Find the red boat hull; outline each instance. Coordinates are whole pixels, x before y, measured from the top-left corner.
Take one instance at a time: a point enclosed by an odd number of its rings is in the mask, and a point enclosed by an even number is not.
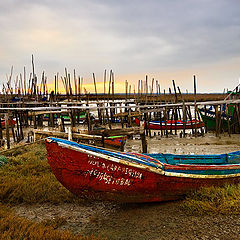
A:
[[[181,121],[177,121],[177,123],[175,127],[175,122],[173,119],[172,124],[170,120],[167,120],[165,125],[164,121],[161,125],[160,123],[149,122],[148,127],[148,129],[157,130],[174,130],[176,126],[176,128],[177,130],[182,129],[184,128],[183,122]],[[185,130],[186,129],[190,129],[195,128],[195,122],[193,119],[191,123],[191,121],[187,121],[185,125]],[[204,123],[202,122],[197,121],[196,124],[196,128],[199,128],[204,127]],[[135,121],[137,125],[140,125],[140,120],[136,118],[135,117]]]
[[[135,164],[127,163],[120,160],[117,162],[111,161],[111,157],[104,158],[84,152],[62,146],[55,142],[50,141],[46,141],[47,157],[52,170],[56,177],[68,190],[77,195],[100,200],[112,200],[122,202],[151,202],[175,200],[183,197],[188,192],[196,189],[200,187],[213,185],[218,186],[227,183],[235,183],[239,182],[239,177],[225,178],[198,178],[182,177],[166,176],[156,169],[151,171],[151,167],[139,167]]]
[[[12,125],[15,126],[16,122],[15,120],[9,120],[8,119],[8,123],[11,128],[11,121],[12,121]],[[5,128],[6,122],[5,120],[1,120],[1,124],[2,128]]]

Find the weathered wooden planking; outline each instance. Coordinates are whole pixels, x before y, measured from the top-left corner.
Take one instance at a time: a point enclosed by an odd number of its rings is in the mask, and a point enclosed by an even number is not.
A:
[[[110,129],[94,130],[90,131],[89,134],[93,134],[94,135],[98,134],[106,136],[124,135],[133,135],[140,134],[144,132],[144,128],[142,127],[133,127],[129,128],[122,128]]]
[[[54,106],[41,107],[37,106],[39,107],[0,107],[0,111],[1,113],[9,110],[26,111],[66,111],[72,109],[72,110],[76,109],[81,110],[81,109],[85,110],[87,109],[91,110],[106,109],[119,109],[124,108],[121,106],[112,106],[104,107],[106,106],[99,107],[101,106],[60,106],[62,107]],[[127,109],[132,108],[138,108],[141,112],[141,109],[146,110],[146,108],[151,108],[153,113],[155,109],[156,109],[164,107],[170,108],[175,107],[180,107],[184,104],[180,103],[170,103],[166,104],[159,104],[151,105],[153,104],[140,105],[136,104],[136,105],[123,106]],[[233,99],[231,100],[212,101],[204,102],[198,102],[197,101],[196,106],[203,105],[209,105],[230,104],[236,104],[240,103],[240,99]],[[188,106],[195,106],[195,102],[186,102],[185,105]]]

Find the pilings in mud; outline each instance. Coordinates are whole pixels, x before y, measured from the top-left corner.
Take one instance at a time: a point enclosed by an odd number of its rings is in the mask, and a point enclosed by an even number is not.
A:
[[[216,136],[218,136],[224,131],[228,131],[229,135],[233,133],[239,133],[240,125],[239,111],[240,99],[229,99],[229,100],[202,102],[186,102],[183,100],[180,102],[175,100],[171,103],[152,102],[148,99],[147,102],[127,102],[125,103],[117,101],[95,102],[85,101],[77,102],[50,102],[41,107],[36,103],[31,105],[27,104],[19,106],[9,104],[0,108],[1,116],[0,139],[2,145],[5,139],[7,149],[14,142],[30,139],[29,134],[25,131],[34,129],[38,130],[46,127],[50,131],[54,129],[65,134],[68,125],[72,133],[76,134],[80,133],[79,128],[85,129],[85,134],[91,134],[98,135],[102,138],[115,135],[128,135],[139,134],[142,142],[142,152],[147,152],[146,137],[152,137],[158,135],[166,137],[180,133],[180,137],[186,137],[190,132],[194,137],[201,136],[215,126]],[[204,126],[203,121],[206,121],[205,117],[212,117],[211,122],[207,122]],[[112,113],[112,117],[106,117],[111,115],[112,108],[115,110],[115,114]],[[141,124],[142,131],[138,130]],[[179,94],[177,98],[182,99]],[[94,112],[98,113],[94,116]],[[206,128],[204,132],[202,128]]]
[[[240,118],[239,113],[240,97],[239,88],[231,92],[233,94],[221,94],[222,100],[216,100],[216,96],[209,101],[209,94],[204,100],[206,101],[200,101],[203,95],[197,94],[196,85],[196,76],[193,77],[194,83],[194,94],[183,94],[180,89],[172,79],[173,89],[169,88],[169,93],[164,89],[162,94],[159,82],[153,78],[151,82],[146,75],[145,82],[139,79],[138,83],[137,92],[126,80],[125,87],[126,91],[125,94],[116,94],[114,75],[112,71],[110,72],[108,85],[106,88],[107,78],[106,70],[104,76],[104,94],[97,93],[97,84],[96,77],[93,73],[93,78],[95,94],[89,94],[86,90],[83,95],[82,86],[83,79],[77,76],[74,70],[74,82],[71,81],[71,76],[65,68],[65,77],[61,79],[66,91],[65,95],[59,94],[59,78],[57,74],[55,77],[55,91],[48,92],[45,74],[43,72],[40,88],[38,88],[36,77],[31,77],[31,91],[25,88],[19,92],[16,97],[11,89],[5,89],[5,93],[0,104],[0,116],[1,120],[0,133],[0,140],[2,145],[5,139],[7,149],[14,142],[30,139],[29,134],[25,131],[34,129],[37,130],[47,127],[49,131],[56,129],[63,134],[67,133],[65,128],[69,127],[72,134],[80,134],[79,127],[81,124],[87,130],[87,134],[99,135],[101,139],[113,135],[128,135],[139,134],[142,142],[142,152],[147,152],[147,148],[146,137],[152,137],[158,135],[166,137],[178,134],[182,137],[186,137],[188,133],[195,137],[203,136],[205,132],[212,130],[216,131],[216,136],[219,136],[223,131],[227,131],[230,136],[233,133],[240,133]],[[23,86],[27,83],[25,81],[18,86]],[[144,131],[138,129],[141,124]],[[104,140],[102,140],[102,146],[104,146]]]
[[[81,134],[83,128],[87,134],[100,136],[103,148],[105,144],[104,138],[114,135],[126,135],[130,137],[134,134],[139,134],[142,142],[142,152],[147,152],[147,137],[153,137],[157,135],[167,138],[172,135],[179,135],[184,138],[189,134],[196,137],[203,136],[205,132],[213,130],[218,137],[222,132],[227,131],[229,136],[234,133],[240,133],[240,84],[231,92],[215,94],[197,94],[196,76],[193,76],[193,94],[187,90],[184,94],[176,84],[175,80],[172,80],[172,87],[163,90],[160,81],[146,75],[143,80],[138,80],[136,87],[125,80],[125,93],[119,93],[114,73],[111,69],[108,73],[105,69],[103,79],[99,81],[94,73],[92,74],[94,93],[89,92],[83,86],[84,79],[74,71],[72,75],[66,67],[63,76],[55,75],[52,89],[50,89],[46,72],[42,72],[41,77],[37,76],[33,54],[31,64],[31,74],[26,74],[26,67],[14,80],[12,67],[6,83],[3,84],[0,96],[0,146],[4,145],[9,149],[13,143],[31,140],[33,132],[46,128],[50,131],[58,131],[61,136],[67,134],[67,128],[71,137]],[[103,84],[101,94],[99,88],[100,81]]]

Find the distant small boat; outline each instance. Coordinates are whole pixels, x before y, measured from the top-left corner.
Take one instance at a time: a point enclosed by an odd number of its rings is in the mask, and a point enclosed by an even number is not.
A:
[[[227,104],[222,104],[222,108],[218,111],[217,111],[221,120],[220,122],[220,126],[222,130],[226,131],[232,129],[230,130],[234,133],[239,133],[240,130],[239,121],[240,108],[239,108],[237,103],[232,102]],[[215,108],[212,104],[208,108],[204,107],[198,109],[199,112],[207,130],[211,130],[216,131],[217,120],[216,117],[216,110],[219,108]],[[238,84],[235,89],[234,91],[228,91],[227,93],[227,97],[223,100],[233,100],[240,99],[240,84]]]
[[[221,186],[225,184],[236,184],[240,182],[240,151],[234,152],[228,154],[210,155],[184,155],[162,154],[148,154],[126,153],[112,151],[97,147],[90,146],[56,138],[46,138],[47,158],[52,170],[56,177],[68,190],[77,195],[102,200],[112,200],[122,202],[153,202],[174,200],[182,198],[190,191],[195,190],[201,187],[212,186]]]
[[[78,118],[81,122],[82,121],[86,119],[86,114],[85,112],[81,112],[79,116],[76,115],[75,117],[77,121]],[[70,121],[70,119],[69,115],[59,115],[59,116],[56,114],[54,114],[54,119],[57,119],[58,117],[62,118],[67,121]],[[43,119],[45,121],[49,120],[49,114],[44,114]]]
[[[13,102],[19,102],[23,100],[23,98],[21,97],[14,97],[10,100]]]
[[[215,131],[216,129],[216,115],[215,111],[210,110],[206,110],[202,108],[199,108],[199,112],[207,130],[211,130]],[[222,126],[224,130],[227,130],[228,128],[228,124],[227,117],[225,113],[222,113],[221,119],[222,121]],[[233,117],[229,116],[229,123],[231,126],[232,122],[232,118]]]
[[[109,136],[111,137],[107,137],[104,139],[104,143],[111,146],[116,147],[120,147],[125,145],[126,141],[126,136]]]
[[[170,129],[174,130],[176,124],[176,129],[182,129],[184,128],[184,124],[182,120],[177,120],[175,125],[175,120],[167,120],[165,124],[165,121],[159,122],[161,121],[149,121],[148,125],[147,125],[149,129],[156,130],[170,130]],[[195,128],[195,122],[196,124],[196,128],[199,128],[204,127],[204,123],[199,121],[200,120],[195,121],[195,119],[192,119],[192,121],[190,120],[186,121],[185,124],[185,129],[190,129]],[[137,118],[135,118],[135,121],[137,125],[140,125],[140,120]]]
[[[123,148],[126,142],[126,136],[111,136],[107,137],[104,137],[104,145],[106,148],[117,149],[115,150]],[[80,135],[91,136],[95,138],[95,139],[92,143],[97,146],[103,146],[102,139],[102,137],[98,135],[94,135],[82,134]],[[88,141],[89,140],[85,141],[88,142]]]
[[[14,127],[16,123],[16,120],[12,119],[13,120],[8,120],[8,124],[10,128],[11,126],[11,122]],[[5,128],[6,124],[6,122],[3,118],[1,121],[1,124],[2,128]]]
[[[237,112],[233,111],[235,110],[234,107],[236,107],[232,104],[230,104],[229,103],[227,113],[228,111],[228,115],[226,114],[226,110],[224,106],[221,116],[221,126],[224,131],[227,131],[228,129],[228,122],[229,120],[229,125],[230,127],[235,124],[238,124],[238,119]],[[206,130],[211,130],[215,131],[216,129],[216,114],[215,110],[211,109],[213,108],[211,107],[208,109],[200,108],[198,109],[205,126],[208,129]],[[239,110],[239,115],[240,113],[240,108]]]

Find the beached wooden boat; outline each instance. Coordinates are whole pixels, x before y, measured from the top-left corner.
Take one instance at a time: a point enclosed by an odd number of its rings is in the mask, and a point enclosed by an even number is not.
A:
[[[159,122],[161,121],[149,121],[148,126],[147,124],[148,129],[157,130],[166,130],[175,129],[175,126],[176,124],[176,129],[182,129],[184,128],[184,124],[182,120],[177,120],[175,124],[175,120],[167,120],[165,125],[165,121]],[[192,121],[189,120],[185,122],[185,129],[190,129],[195,128],[195,121],[193,118]],[[199,120],[197,120],[196,123],[196,128],[199,128],[204,127],[204,123],[203,122],[199,122]],[[137,125],[140,125],[140,120],[137,118],[135,118],[135,121]]]
[[[77,195],[84,196],[91,198],[105,200],[111,200],[123,202],[150,202],[176,200],[183,197],[188,192],[206,186],[220,186],[228,183],[235,184],[240,182],[240,151],[227,154],[213,155],[184,155],[162,154],[147,154],[125,153],[107,150],[102,148],[90,146],[56,138],[49,138],[46,140],[47,158],[52,170],[56,177],[68,190]]]

